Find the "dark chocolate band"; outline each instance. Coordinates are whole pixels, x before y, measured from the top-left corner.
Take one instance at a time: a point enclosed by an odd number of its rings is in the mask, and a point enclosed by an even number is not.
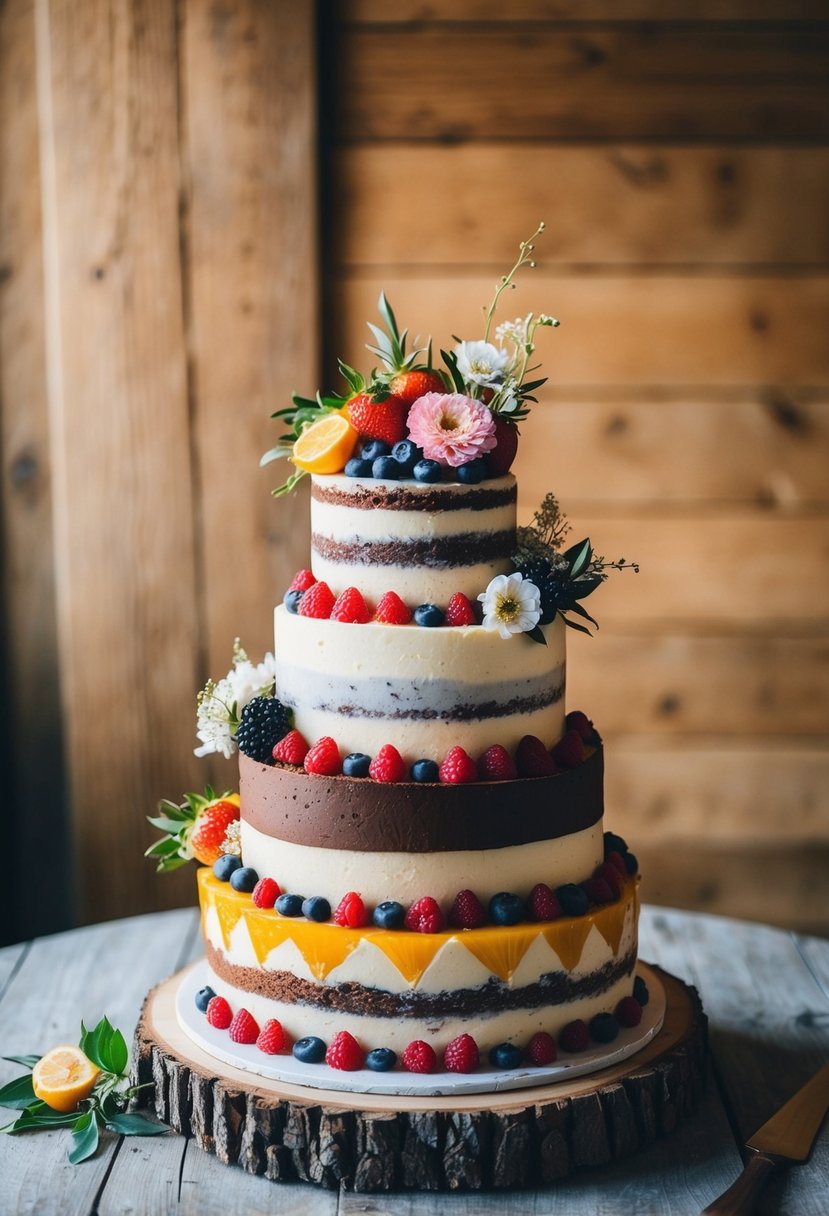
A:
[[[493,976],[482,986],[432,993],[409,990],[400,994],[351,982],[333,985],[325,985],[302,979],[288,972],[231,964],[222,952],[206,941],[207,960],[216,975],[240,990],[289,1004],[304,1005],[365,1016],[418,1018],[484,1015],[510,1011],[562,1005],[576,1000],[597,996],[634,970],[637,951],[631,951],[588,974],[575,976],[563,971],[547,973],[536,982],[516,989]]]
[[[332,562],[367,565],[440,568],[465,567],[508,558],[514,552],[516,540],[514,529],[495,532],[461,533],[421,540],[367,541],[340,541],[313,532],[311,539],[312,550],[324,559]]]
[[[391,784],[340,776],[328,777],[308,774],[296,767],[260,764],[240,753],[241,819],[266,836],[295,844],[341,850],[417,853],[495,849],[562,837],[587,829],[599,821],[603,814],[603,753],[601,745],[578,766],[548,777],[453,785],[406,782]]]
[[[417,492],[400,485],[383,485],[376,483],[369,488],[355,485],[353,490],[346,491],[314,481],[311,487],[311,498],[316,501],[342,507],[371,510],[380,509],[434,513],[459,510],[483,511],[510,505],[517,500],[517,486],[515,482],[507,487],[470,487],[464,492],[438,487]]]

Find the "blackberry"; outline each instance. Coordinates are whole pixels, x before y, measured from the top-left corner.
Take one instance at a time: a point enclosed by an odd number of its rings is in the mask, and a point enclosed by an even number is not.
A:
[[[250,758],[261,763],[272,763],[272,753],[274,745],[285,736],[291,728],[292,712],[274,697],[257,697],[244,707],[236,736],[236,741],[240,751]]]
[[[543,558],[533,558],[520,563],[517,568],[522,575],[538,587],[541,601],[541,611],[540,624],[545,625],[551,623],[555,618],[557,612],[572,606],[572,593],[566,570],[556,572],[548,560]]]

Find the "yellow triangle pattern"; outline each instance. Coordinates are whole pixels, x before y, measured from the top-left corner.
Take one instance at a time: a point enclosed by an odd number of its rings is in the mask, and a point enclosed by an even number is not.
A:
[[[584,945],[592,927],[592,917],[585,916],[578,918],[568,918],[545,924],[542,929],[543,934],[548,943],[557,955],[566,971],[572,971],[579,963]]]
[[[539,936],[539,925],[519,926],[508,929],[483,929],[464,933],[459,937],[462,943],[492,974],[497,975],[503,982],[508,982],[532,943]]]
[[[389,931],[368,934],[368,940],[380,949],[413,988],[418,982],[439,951],[455,935],[446,933],[432,934],[425,934],[402,931]]]

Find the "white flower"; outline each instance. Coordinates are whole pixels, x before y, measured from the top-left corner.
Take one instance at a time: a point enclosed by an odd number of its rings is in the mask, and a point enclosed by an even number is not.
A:
[[[505,321],[496,328],[495,334],[497,342],[502,346],[507,342],[511,343],[517,348],[521,348],[527,343],[529,326],[533,316],[531,312],[524,318],[519,317],[511,321]]]
[[[507,639],[513,634],[533,630],[538,624],[541,616],[540,593],[536,585],[517,572],[509,575],[499,575],[492,579],[485,592],[477,597],[482,604],[484,613],[482,624],[484,629],[491,631],[497,630],[502,638]]]
[[[486,387],[500,382],[509,360],[508,352],[484,341],[460,342],[455,349],[458,367],[464,382]]]
[[[198,756],[219,753],[229,759],[236,750],[235,735],[245,706],[258,696],[269,696],[273,694],[275,679],[275,660],[273,654],[267,653],[260,664],[254,666],[236,638],[233,653],[233,665],[225,677],[217,682],[209,679],[197,699],[197,737],[202,745],[193,752]]]
[[[242,709],[257,696],[269,696],[273,689],[275,678],[275,660],[273,654],[268,652],[261,663],[255,666],[246,656],[242,659],[234,660],[234,665],[227,677],[231,690],[231,700],[236,703],[237,717],[241,718]]]

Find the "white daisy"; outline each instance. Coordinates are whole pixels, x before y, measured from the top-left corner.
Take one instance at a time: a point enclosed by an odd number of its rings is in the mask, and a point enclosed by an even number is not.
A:
[[[486,387],[500,383],[503,378],[503,373],[509,362],[509,355],[507,351],[499,348],[486,341],[460,342],[455,349],[458,368],[465,383]]]
[[[536,585],[517,572],[509,575],[499,575],[492,579],[486,590],[477,597],[482,604],[484,614],[482,625],[484,629],[499,632],[501,637],[505,639],[516,633],[531,631],[538,625],[541,616],[540,593]]]

